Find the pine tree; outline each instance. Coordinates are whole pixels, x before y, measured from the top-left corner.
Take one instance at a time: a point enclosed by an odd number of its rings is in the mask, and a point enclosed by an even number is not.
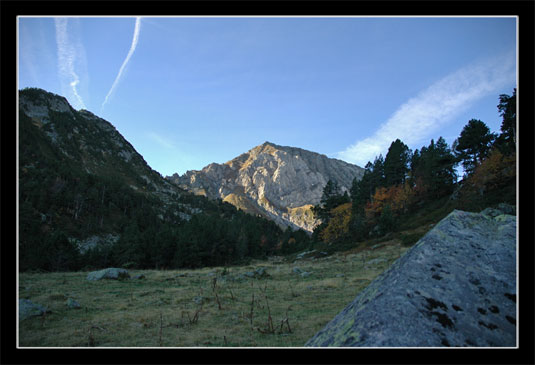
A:
[[[497,139],[495,144],[503,153],[508,154],[514,153],[516,149],[516,88],[514,88],[512,97],[502,93],[499,97],[500,102],[497,107],[502,117],[501,133]]]
[[[468,175],[472,174],[474,170],[487,156],[491,148],[491,144],[496,137],[481,120],[471,119],[462,131],[459,138],[454,141],[453,148],[457,157],[463,166]]]
[[[457,161],[446,142],[441,136],[436,143],[432,139],[429,146],[421,148],[421,151],[416,150],[413,155],[411,161],[411,181],[415,184],[417,183],[425,185],[425,190],[433,195],[431,197],[437,197],[447,193],[450,193],[457,179],[455,168]]]
[[[329,180],[323,189],[323,193],[319,205],[314,206],[312,210],[317,217],[324,221],[326,221],[330,218],[331,210],[340,205],[346,203],[350,201],[349,196],[346,191],[343,195],[340,193],[340,189],[338,185],[335,181]]]
[[[435,170],[433,175],[434,179],[433,183],[436,191],[442,191],[449,194],[452,191],[453,187],[457,180],[457,174],[455,168],[457,164],[456,159],[444,138],[440,136],[435,146],[436,155],[434,156],[435,160]]]
[[[378,187],[386,186],[385,181],[385,167],[384,165],[385,161],[381,153],[378,157],[376,157],[372,166],[370,181],[371,181],[370,188],[370,198],[375,193],[375,189]]]
[[[406,175],[409,170],[409,165],[411,154],[410,150],[400,139],[396,139],[390,146],[384,161],[384,172],[385,186],[400,185],[405,182]]]

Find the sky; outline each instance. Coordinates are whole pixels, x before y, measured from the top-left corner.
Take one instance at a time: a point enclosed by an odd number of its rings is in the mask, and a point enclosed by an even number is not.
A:
[[[385,156],[392,141],[400,139],[414,151],[442,136],[450,146],[470,119],[480,119],[494,132],[499,133],[501,118],[497,109],[500,94],[511,95],[517,84],[517,19],[513,17],[146,17],[141,15],[137,17],[18,17],[18,88],[37,87],[64,96],[75,109],[86,109],[110,122],[134,147],[154,170],[165,176],[200,169],[213,162],[224,163],[266,141],[280,145],[298,147],[363,166],[380,154]]]

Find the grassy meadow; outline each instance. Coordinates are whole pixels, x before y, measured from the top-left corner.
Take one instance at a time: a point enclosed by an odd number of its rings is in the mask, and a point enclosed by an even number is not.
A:
[[[247,266],[217,267],[189,270],[130,270],[131,277],[142,274],[144,279],[86,281],[87,272],[47,273],[20,273],[19,278],[19,297],[47,307],[49,312],[42,316],[29,318],[19,322],[19,346],[28,347],[300,347],[348,304],[377,276],[386,269],[408,249],[401,239],[392,239],[373,246],[362,244],[351,250],[324,257],[316,251],[303,256],[272,257],[265,261],[256,261]],[[66,303],[70,297],[80,304],[80,309],[69,308]],[[249,277],[262,267],[269,276]]]

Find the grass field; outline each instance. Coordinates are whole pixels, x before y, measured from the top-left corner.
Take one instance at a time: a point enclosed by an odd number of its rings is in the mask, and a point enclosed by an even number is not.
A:
[[[46,306],[49,311],[45,316],[32,317],[19,322],[19,347],[288,347],[300,347],[355,298],[358,293],[408,249],[399,239],[391,239],[375,249],[362,245],[352,250],[322,257],[313,257],[318,251],[297,260],[295,255],[288,257],[273,257],[266,261],[257,261],[247,266],[206,268],[195,270],[131,270],[131,278],[142,273],[145,279],[86,281],[87,272],[51,273],[21,273],[19,277],[19,297]],[[76,300],[82,308],[72,310],[65,303],[70,298]],[[249,276],[262,267],[269,276],[258,278]]]

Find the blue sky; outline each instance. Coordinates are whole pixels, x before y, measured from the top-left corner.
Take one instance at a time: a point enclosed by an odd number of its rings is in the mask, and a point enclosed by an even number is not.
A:
[[[482,119],[494,133],[499,131],[501,120],[496,107],[500,94],[511,94],[516,85],[516,18],[511,17],[207,17],[20,17],[18,27],[18,88],[37,87],[65,96],[75,109],[87,109],[112,123],[153,168],[165,176],[201,168],[212,162],[223,163],[265,141],[307,149],[363,166],[381,152],[385,156],[391,142],[398,137],[413,150],[443,136],[450,145],[471,118]]]

